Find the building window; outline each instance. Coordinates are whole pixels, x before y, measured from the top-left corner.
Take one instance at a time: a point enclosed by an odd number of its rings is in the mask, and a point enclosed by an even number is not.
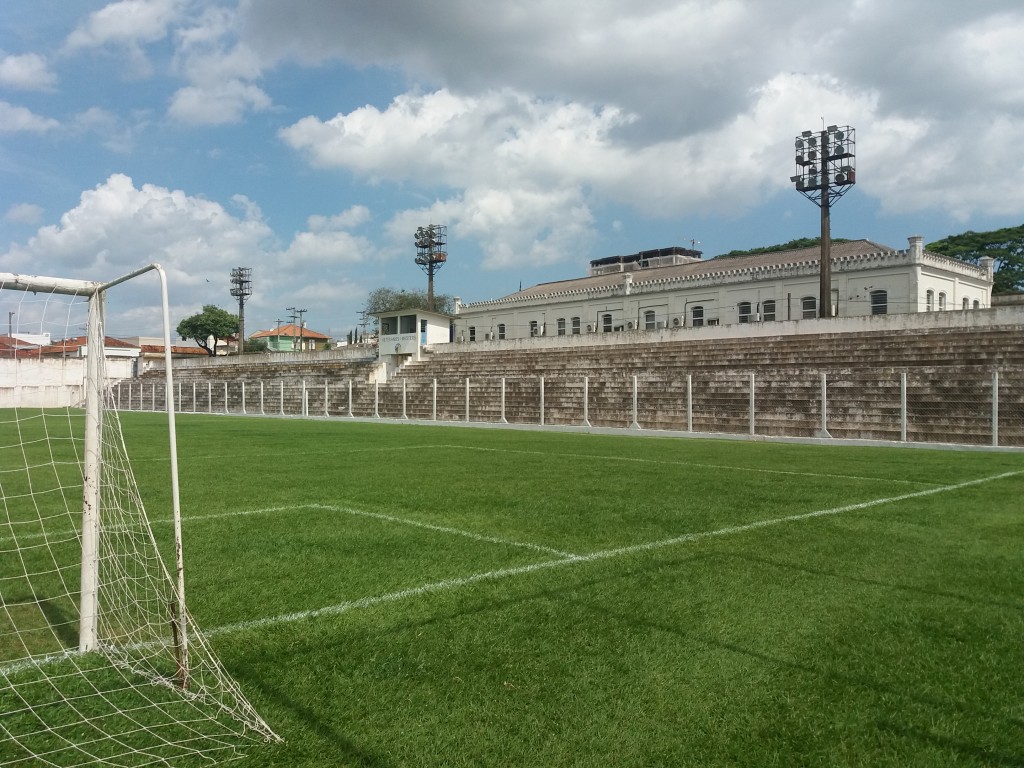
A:
[[[871,315],[882,315],[887,314],[887,290],[874,290],[869,293],[870,299]]]
[[[656,314],[653,310],[649,310],[644,313],[644,322],[646,330],[654,330],[656,327]]]
[[[500,323],[497,327],[498,329],[498,339],[503,341],[506,337],[506,327],[504,323]]]
[[[581,321],[580,317],[573,317],[571,320],[571,330],[572,334],[577,335],[581,333]]]
[[[691,308],[691,327],[702,327],[704,324],[704,309],[702,305],[697,305]]]
[[[607,333],[612,331],[612,314],[602,314],[602,328],[603,332]]]
[[[776,304],[775,300],[767,300],[762,303],[762,316],[764,321],[774,321],[776,318]]]
[[[530,336],[537,336],[539,333],[538,321],[532,320],[529,324],[529,328]]]
[[[556,322],[557,334],[559,336],[566,335],[566,323],[565,318],[558,318]]]
[[[943,312],[946,308],[946,299],[947,297],[945,292],[940,292],[938,295],[938,310]]]
[[[738,303],[738,323],[749,323],[751,320],[751,302],[747,301]]]
[[[930,289],[926,291],[926,311],[930,312],[934,310],[934,291]]]
[[[976,309],[980,309],[981,305],[979,300],[974,300],[973,304],[973,308]]]
[[[469,330],[469,341],[476,341],[476,331],[475,326],[470,326],[468,330]]]
[[[817,317],[817,298],[810,296],[801,298],[802,314],[802,319],[812,319]]]
[[[962,301],[962,310],[966,310],[970,308],[970,302],[969,298],[965,297],[964,297]]]

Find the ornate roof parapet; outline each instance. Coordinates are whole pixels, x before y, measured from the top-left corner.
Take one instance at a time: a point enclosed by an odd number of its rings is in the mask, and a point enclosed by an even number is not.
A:
[[[746,259],[739,263],[730,258],[715,259],[662,269],[677,273],[640,279],[644,272],[627,273],[630,279],[596,285],[516,295],[462,305],[463,310],[509,307],[547,303],[553,300],[610,298],[637,293],[651,294],[686,287],[699,287],[793,277],[805,277],[819,274],[819,260],[817,256],[772,262],[772,254],[765,254],[760,264]],[[881,266],[909,266],[913,264],[929,265],[976,279],[992,279],[984,267],[924,250],[912,239],[910,248],[904,250],[880,249],[858,253],[832,254],[833,269],[843,273]],[[594,277],[584,277],[577,280],[586,282]]]

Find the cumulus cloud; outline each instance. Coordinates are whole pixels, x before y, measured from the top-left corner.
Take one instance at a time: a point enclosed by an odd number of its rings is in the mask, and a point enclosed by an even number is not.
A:
[[[17,204],[8,209],[4,216],[4,220],[12,223],[33,225],[39,223],[42,219],[43,210],[40,206],[26,203]]]
[[[27,108],[11,104],[5,101],[0,101],[0,133],[34,132],[41,133],[54,130],[61,124],[56,120],[37,115]]]
[[[51,70],[45,57],[35,53],[29,53],[21,55],[7,55],[0,59],[0,86],[12,89],[34,91],[53,91],[57,82],[56,74]]]
[[[259,87],[239,80],[232,80],[212,85],[190,86],[179,89],[172,97],[168,111],[171,117],[182,122],[203,125],[219,125],[238,122],[247,111],[263,111],[271,105],[270,97]]]
[[[178,19],[185,5],[184,0],[120,0],[109,4],[89,15],[67,38],[66,47],[71,50],[117,45],[133,48],[160,40],[167,35],[169,26]]]
[[[4,261],[21,270],[42,263],[64,276],[94,279],[110,278],[151,261],[162,262],[184,286],[202,283],[202,275],[211,269],[223,269],[259,250],[271,232],[261,220],[239,219],[229,214],[220,204],[155,185],[145,184],[137,188],[131,178],[122,174],[114,174],[101,184],[83,193],[77,206],[62,215],[59,224],[44,226],[23,246],[13,246],[3,257]]]

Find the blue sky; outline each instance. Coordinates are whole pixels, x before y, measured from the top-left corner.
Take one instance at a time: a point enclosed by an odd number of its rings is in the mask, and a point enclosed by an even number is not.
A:
[[[0,41],[0,270],[106,280],[156,260],[169,270],[173,323],[210,302],[232,310],[228,272],[239,265],[253,267],[253,295],[246,307],[246,331],[273,327],[289,307],[304,308],[310,328],[340,337],[355,326],[369,290],[425,288],[426,277],[414,263],[414,229],[429,223],[448,225],[449,262],[437,275],[436,290],[472,301],[495,298],[527,285],[583,275],[589,259],[697,241],[706,256],[818,234],[818,209],[792,189],[794,135],[828,122],[857,130],[858,183],[833,209],[833,237],[866,238],[901,249],[913,233],[929,242],[957,232],[1019,225],[1024,219],[1024,11],[1018,1],[872,0],[810,4],[785,0],[599,1],[510,0],[499,5],[461,0],[372,3],[343,0],[4,0]],[[108,332],[117,335],[156,334],[160,323],[148,288],[112,296]]]

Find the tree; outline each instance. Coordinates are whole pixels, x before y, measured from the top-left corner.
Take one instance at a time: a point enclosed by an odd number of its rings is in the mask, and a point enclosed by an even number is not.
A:
[[[1017,293],[1024,289],[1024,225],[985,232],[967,231],[961,234],[951,236],[926,245],[927,250],[978,265],[982,257],[988,256],[995,260],[993,294]]]
[[[269,344],[265,338],[261,338],[259,339],[249,339],[244,342],[244,353],[260,353],[269,351]]]
[[[363,311],[368,315],[384,312],[407,309],[426,309],[428,305],[427,292],[419,290],[407,291],[383,287],[374,290],[369,294]],[[441,314],[451,314],[454,310],[454,300],[451,296],[435,294],[435,311]]]
[[[224,310],[214,305],[204,305],[202,312],[182,320],[177,327],[177,334],[184,339],[192,339],[211,356],[215,355],[216,348],[219,341],[239,332],[239,317]]]
[[[755,248],[747,250],[735,250],[720,255],[716,258],[751,255],[778,252],[812,247],[820,245],[820,237],[813,238],[801,238],[792,240],[786,243],[769,246]],[[842,238],[832,238],[832,243],[843,243],[850,241]]]

